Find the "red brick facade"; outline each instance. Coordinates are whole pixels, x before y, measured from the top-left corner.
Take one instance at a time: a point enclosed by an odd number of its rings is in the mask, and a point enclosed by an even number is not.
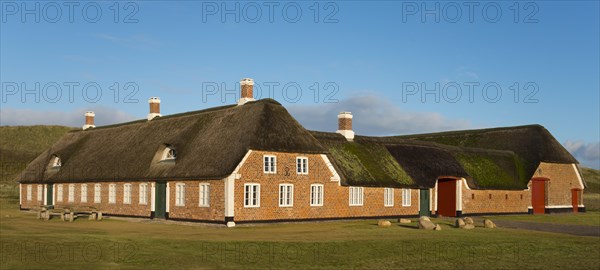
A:
[[[339,179],[335,178],[325,155],[273,152],[251,151],[237,173],[238,177],[233,183],[233,211],[234,221],[247,222],[254,221],[350,218],[419,215],[419,189],[410,190],[410,205],[403,206],[403,189],[393,188],[393,205],[384,205],[384,188],[363,187],[362,205],[350,206],[350,187],[340,185]],[[75,206],[92,206],[109,215],[152,217],[153,193],[155,182],[103,182],[99,183],[55,183],[53,187],[54,204],[57,209]],[[168,218],[188,220],[224,222],[226,208],[225,187],[226,179],[206,180],[167,181],[168,201],[167,208]],[[531,206],[531,189],[513,191],[501,190],[471,190],[464,180],[458,180],[457,199],[457,210],[465,214],[492,213],[526,213]],[[583,187],[577,171],[572,164],[558,164],[542,163],[534,176],[548,178],[546,190],[546,206],[550,208],[567,208],[571,206],[572,193],[570,189]],[[21,207],[28,209],[45,205],[46,195],[38,196],[38,185],[43,193],[46,193],[46,185],[30,184],[21,184]],[[260,184],[259,206],[253,207],[245,206],[245,184]],[[293,185],[293,197],[289,206],[279,206],[280,184]],[[322,185],[322,205],[311,205],[311,185]],[[209,184],[209,205],[200,205],[200,184]],[[272,156],[276,158],[274,172],[265,172],[264,156]],[[300,157],[308,160],[307,173],[297,173],[297,159]],[[437,208],[436,191],[433,187],[430,191],[430,210],[434,213]],[[179,184],[185,184],[183,204],[178,205],[176,187]],[[146,203],[140,203],[140,184],[147,184]],[[125,184],[131,185],[129,204],[125,202]],[[95,185],[100,184],[100,202],[95,201]],[[109,201],[111,183],[115,186],[114,203]],[[87,184],[87,201],[82,201],[82,187]],[[69,187],[73,187],[72,201],[69,200]],[[59,198],[59,191],[62,184],[62,197]]]
[[[168,207],[169,218],[180,219],[189,219],[205,221],[224,221],[224,180],[204,180],[202,181],[171,181],[168,183],[169,201],[169,209]],[[210,192],[209,195],[209,202],[208,206],[200,206],[200,184],[208,184]],[[176,184],[185,184],[185,205],[177,205],[176,200]]]
[[[340,185],[339,181],[332,181],[332,174],[321,155],[308,155],[288,153],[280,153],[253,151],[248,157],[245,165],[240,169],[241,179],[235,181],[235,221],[270,220],[345,218],[360,217],[418,215],[418,190],[411,190],[411,206],[402,206],[402,189],[393,189],[394,196],[394,206],[384,206],[384,188],[363,188],[363,206],[349,206],[349,187]],[[253,183],[260,184],[260,207],[244,207],[244,187],[245,183]],[[279,207],[279,184],[293,184],[293,207]],[[311,184],[318,184],[323,185],[323,206],[311,206],[310,201]],[[263,172],[263,155],[272,155],[277,157],[276,173],[268,174]],[[296,169],[296,157],[308,157],[308,175],[297,174]]]

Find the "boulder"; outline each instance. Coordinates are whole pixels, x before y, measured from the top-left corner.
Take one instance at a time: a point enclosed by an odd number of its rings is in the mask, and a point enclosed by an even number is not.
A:
[[[101,221],[103,219],[103,215],[102,212],[98,212],[96,217],[98,221]]]
[[[425,220],[430,221],[430,218],[427,216],[421,216],[420,218],[419,216],[419,220]]]
[[[418,225],[419,229],[430,230],[432,230],[437,226],[429,220],[427,219],[422,219],[420,218],[418,222]]]
[[[465,221],[461,218],[457,218],[455,222],[455,227],[457,228],[461,228],[465,226],[466,225]]]
[[[439,231],[443,230],[442,229],[442,227],[438,224],[436,224],[434,230]]]
[[[378,226],[383,227],[389,227],[391,226],[391,222],[387,220],[379,220],[378,222]]]
[[[495,222],[494,224],[491,220],[488,219],[485,219],[483,222],[484,227],[487,228],[496,228]]]
[[[465,217],[464,220],[466,224],[474,224],[474,223],[473,219],[469,217]]]
[[[408,224],[406,223],[411,223],[411,220],[409,219],[405,219],[401,218],[400,220],[399,218],[399,223]]]
[[[466,225],[461,228],[463,229],[473,229],[476,227],[472,224],[464,224]]]

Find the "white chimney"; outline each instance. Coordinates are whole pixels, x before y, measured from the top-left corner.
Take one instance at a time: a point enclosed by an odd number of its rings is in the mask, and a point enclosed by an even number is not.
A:
[[[242,105],[250,101],[254,101],[253,94],[253,87],[254,83],[253,79],[249,78],[244,78],[240,80],[241,92],[241,96],[239,100],[238,101],[238,105]]]
[[[335,132],[341,134],[349,141],[353,141],[355,133],[353,132],[352,127],[352,121],[353,115],[349,112],[340,112],[338,115],[338,130]]]
[[[95,113],[91,111],[88,111],[84,113],[85,118],[85,125],[82,126],[82,129],[85,130],[89,128],[93,128],[95,127],[94,123]]]
[[[159,117],[161,116],[160,111],[160,99],[157,97],[151,97],[148,101],[150,107],[150,111],[148,115],[147,116],[148,121],[149,121],[158,116]]]

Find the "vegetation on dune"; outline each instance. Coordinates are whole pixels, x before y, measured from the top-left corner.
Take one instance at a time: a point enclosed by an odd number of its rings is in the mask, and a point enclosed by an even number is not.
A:
[[[61,137],[66,133],[75,128],[60,126],[39,126],[0,126],[0,184],[3,188],[7,185],[16,185],[15,179],[20,172],[34,159],[42,152],[50,147]]]
[[[587,210],[596,211],[600,211],[600,170],[593,169],[581,167],[581,172],[584,179],[586,183],[587,187],[584,191],[583,198]]]

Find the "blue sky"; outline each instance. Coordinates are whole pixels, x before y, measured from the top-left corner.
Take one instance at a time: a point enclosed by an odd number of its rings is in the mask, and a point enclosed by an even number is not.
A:
[[[340,109],[354,112],[356,133],[372,135],[402,134],[537,123],[543,125],[586,166],[600,168],[600,103],[599,4],[595,1],[518,2],[473,2],[471,7],[462,2],[360,1],[334,2],[203,2],[197,1],[93,2],[70,7],[64,2],[3,2],[0,41],[0,79],[2,83],[2,125],[55,124],[82,126],[84,110],[95,110],[99,125],[144,118],[148,111],[147,98],[153,96],[162,98],[161,113],[169,114],[234,103],[239,80],[245,77],[253,78],[263,97],[271,96],[282,103],[306,128],[330,131],[336,130],[336,114]],[[56,85],[60,86],[61,95],[56,97]],[[273,90],[272,94],[265,93],[270,84]],[[424,101],[420,94],[429,89]],[[457,97],[457,84],[463,94]]]

